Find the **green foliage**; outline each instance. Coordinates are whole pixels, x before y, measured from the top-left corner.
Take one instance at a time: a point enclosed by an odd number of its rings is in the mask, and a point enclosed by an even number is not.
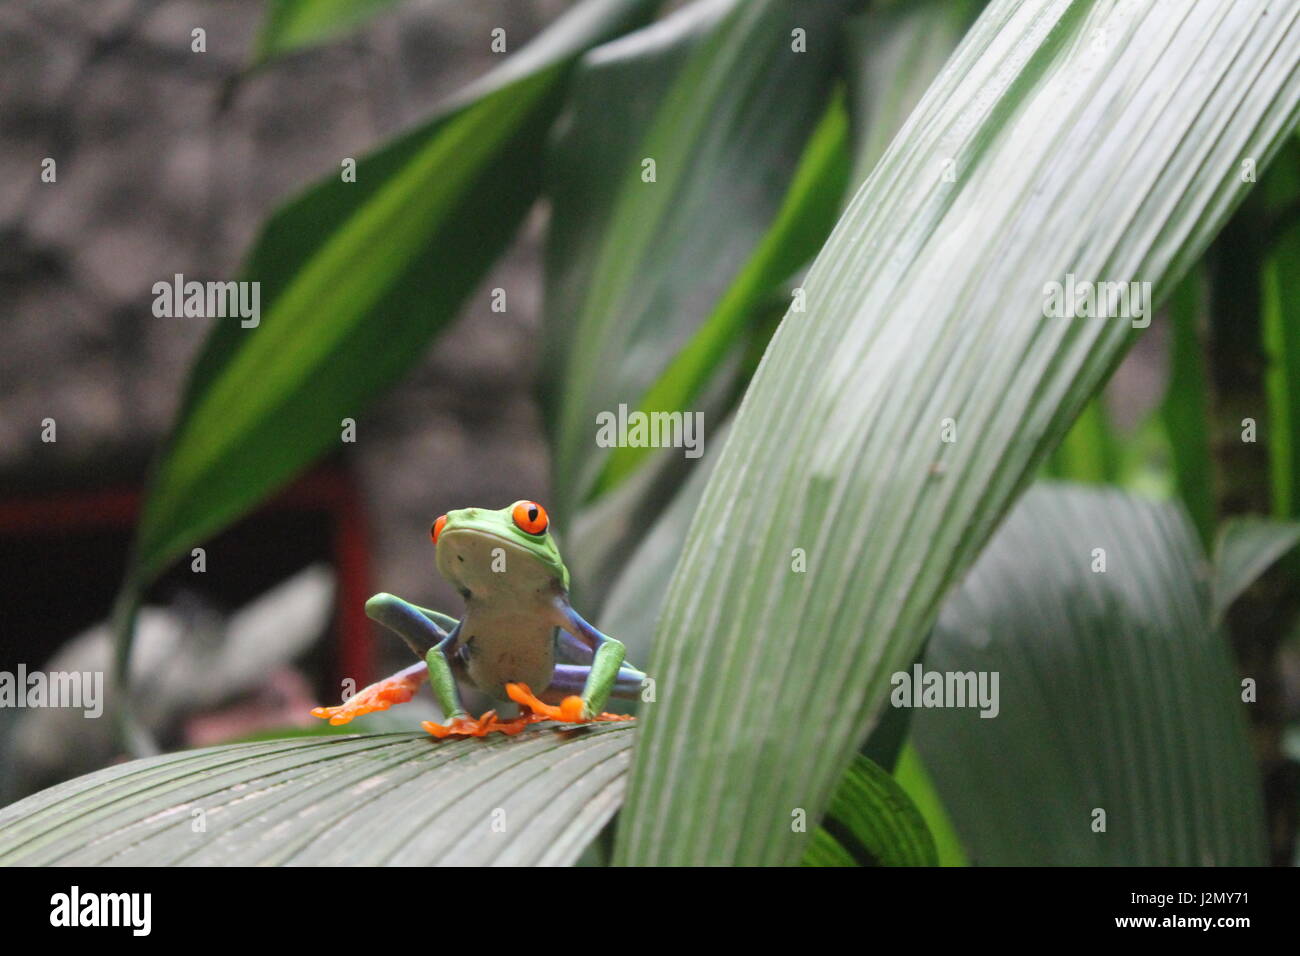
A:
[[[1255,580],[1300,543],[1300,522],[1289,522],[1256,517],[1231,519],[1221,527],[1215,545],[1212,590],[1212,620],[1217,625],[1222,621],[1228,608]]]
[[[814,835],[804,861],[805,865],[826,866],[852,865],[909,866],[937,865],[938,857],[934,841],[919,810],[891,775],[865,757],[857,756],[839,783],[826,815],[822,829]]]
[[[618,808],[633,734],[629,725],[610,724],[573,733],[533,730],[517,737],[436,742],[423,733],[307,738],[229,745],[142,759],[110,767],[27,798],[0,811],[0,865],[212,865],[216,864],[405,865],[565,865],[573,863]]]
[[[835,99],[814,131],[782,205],[754,251],[717,304],[642,397],[638,410],[650,414],[692,407],[747,328],[762,316],[762,306],[776,284],[790,275],[818,250],[838,215],[840,198],[848,177],[848,115],[840,98]],[[613,449],[593,492],[599,494],[634,472],[653,450],[629,445]]]
[[[938,863],[942,866],[965,866],[969,863],[964,846],[935,788],[931,777],[913,746],[909,743],[901,750],[894,772],[895,780],[911,799],[925,821],[935,843]]]
[[[1100,393],[1087,404],[1052,455],[1045,470],[1053,478],[1104,484],[1115,482],[1119,474],[1119,455],[1118,442],[1103,397]]]
[[[856,185],[865,181],[898,131],[902,128],[984,4],[984,0],[909,0],[905,2],[872,4],[847,26],[845,47],[853,117],[855,152],[853,180]]]
[[[680,350],[704,326],[706,336],[737,332],[759,298],[817,247],[815,221],[825,218],[826,197],[811,195],[806,185],[834,178],[839,138],[834,125],[820,137],[784,210],[781,206],[807,141],[830,96],[838,24],[848,5],[838,0],[798,8],[781,0],[729,0],[685,7],[652,29],[633,34],[584,62],[574,82],[573,113],[554,149],[553,226],[547,260],[546,347],[557,513],[569,518],[596,489],[606,450],[591,446],[595,415],[623,403],[635,410],[674,359],[693,367],[669,371],[683,393],[696,393],[703,376],[726,352],[726,339]],[[798,25],[808,32],[808,53],[791,50],[791,29]],[[606,486],[629,467],[615,465]]]
[[[1270,434],[1269,438],[1274,514],[1279,517],[1300,517],[1300,228],[1293,228],[1280,238],[1264,268],[1262,279],[1264,300],[1264,339],[1269,359],[1268,386]]]
[[[1300,79],[1265,65],[1271,56],[1300,60],[1300,31],[1262,27],[1262,9],[1241,4],[1204,19],[1172,6],[1032,2],[993,3],[979,20],[849,207],[805,280],[809,312],[786,316],[749,388],[696,516],[660,618],[650,670],[658,678],[659,702],[645,711],[615,857],[622,863],[795,863],[807,840],[787,826],[790,806],[824,811],[839,775],[884,705],[889,676],[914,657],[945,591],[977,554],[1027,478],[1119,360],[1132,335],[1125,324],[1044,319],[1043,283],[1071,274],[1151,281],[1157,302],[1167,295],[1243,193],[1236,155],[1270,156],[1293,120]],[[710,813],[734,779],[752,783],[731,814]],[[957,422],[958,441],[940,442],[943,418]],[[809,573],[792,572],[792,551],[807,552]],[[1241,144],[1229,154],[1209,148],[1214,142]],[[1099,31],[1108,39],[1101,49],[1087,41]]]
[[[1202,549],[1183,511],[1173,506],[1144,501],[1115,490],[1046,485],[1027,493],[943,608],[923,664],[928,671],[999,674],[999,711],[995,719],[982,718],[978,709],[921,709],[913,717],[913,739],[975,863],[987,865],[1259,865],[1265,861],[1260,787],[1246,735],[1245,707],[1224,642],[1213,625]],[[1097,811],[1104,811],[1104,832],[1094,830]],[[1097,548],[1104,550],[1105,571],[1097,571]]]
[[[331,39],[360,24],[395,4],[398,0],[269,0],[266,18],[257,40],[254,58],[255,64],[261,64],[290,52]]]
[[[1203,546],[1209,546],[1215,519],[1209,427],[1208,389],[1203,346],[1205,307],[1204,277],[1200,268],[1192,270],[1174,291],[1168,306],[1172,334],[1169,352],[1169,381],[1159,415],[1167,433],[1177,492],[1193,521]]]
[[[174,558],[252,508],[335,445],[342,424],[403,375],[454,316],[539,198],[548,202],[543,403],[566,556],[585,595],[609,596],[601,622],[658,681],[640,724],[437,744],[408,735],[284,739],[175,754],[111,768],[0,810],[0,862],[173,862],[574,863],[628,794],[612,856],[615,863],[722,863],[1256,862],[1262,858],[1259,792],[1216,623],[1224,608],[1300,538],[1295,525],[1230,522],[1218,544],[1212,592],[1196,540],[1180,511],[1111,491],[1039,490],[1014,507],[1034,471],[1177,493],[1204,543],[1216,524],[1201,253],[1250,186],[1238,169],[1243,156],[1263,168],[1293,128],[1300,98],[1300,25],[1295,14],[1257,3],[995,0],[968,30],[980,2],[883,3],[696,0],[641,30],[658,4],[636,0],[587,0],[423,123],[358,161],[355,183],[332,173],[274,214],[249,254],[242,276],[261,282],[261,325],[218,324],[197,361],[148,497],[119,613],[118,673],[125,673],[136,601]],[[1124,322],[1045,318],[1043,284],[1069,275],[1151,283],[1172,317],[1169,388],[1158,415],[1129,437],[1114,428],[1100,390],[1137,333]],[[890,675],[913,662],[938,617],[926,666],[1001,670],[1006,698],[997,721],[953,711],[922,714],[891,775],[859,755],[886,705]],[[1298,489],[1293,229],[1263,270],[1275,511],[1293,516]],[[688,469],[675,452],[594,447],[595,416],[623,405],[648,412],[704,409],[711,421],[706,459]],[[253,57],[258,66],[351,28],[392,0],[277,0]],[[502,840],[472,839],[496,805],[508,811]],[[1114,565],[1098,576],[1086,564],[1099,535]],[[1092,833],[1089,812],[1107,808],[1109,834]],[[209,832],[191,830],[190,810],[206,811]],[[1286,188],[1267,207],[1284,223]]]

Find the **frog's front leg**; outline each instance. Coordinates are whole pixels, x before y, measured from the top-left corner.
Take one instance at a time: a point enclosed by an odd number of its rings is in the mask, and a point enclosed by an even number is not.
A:
[[[457,620],[441,613],[420,607],[389,593],[378,593],[366,601],[365,610],[368,617],[397,634],[410,648],[417,658],[424,659],[431,648],[443,643],[458,630],[459,624]]]

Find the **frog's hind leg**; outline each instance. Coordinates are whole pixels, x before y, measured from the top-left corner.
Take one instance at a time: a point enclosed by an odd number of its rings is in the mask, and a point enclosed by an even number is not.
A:
[[[421,661],[392,676],[367,687],[337,707],[317,707],[311,713],[336,725],[345,724],[356,717],[409,701],[423,681],[428,678],[444,711],[454,718],[464,715],[452,672],[453,651],[459,630],[458,624],[448,633],[436,622],[452,620],[446,616],[426,610],[389,594],[380,593],[366,602],[367,615],[399,635]]]
[[[557,702],[565,696],[581,692],[589,676],[591,667],[586,665],[557,664],[554,669],[552,682],[539,697],[551,704]],[[631,665],[622,665],[617,673],[609,696],[632,701],[640,696],[647,675]]]
[[[580,723],[585,721],[582,716],[582,701],[579,695],[587,685],[592,669],[590,665],[556,664],[551,684],[537,697],[525,684],[506,684],[507,693],[529,716],[529,722],[541,719]],[[624,699],[636,699],[641,692],[646,675],[632,666],[624,666],[618,670],[608,695]],[[631,716],[608,713],[599,713],[588,718],[594,721],[623,721],[635,719]]]
[[[556,629],[556,661],[567,664],[581,664],[590,665],[594,658],[595,652],[593,648],[564,629]]]
[[[329,721],[333,725],[346,724],[356,717],[376,711],[386,710],[393,705],[408,702],[428,675],[427,665],[423,662],[418,662],[389,677],[368,686],[351,697],[341,705],[332,707],[318,707],[311,710],[312,715]]]
[[[558,596],[553,603],[560,616],[559,626],[575,640],[560,639],[556,653],[565,664],[587,665],[586,678],[580,693],[563,698],[559,706],[559,715],[552,718],[575,722],[583,722],[595,719],[602,715],[603,707],[617,682],[618,675],[625,665],[625,647],[621,642],[604,634],[581,617],[572,607],[565,596]],[[591,656],[585,659],[573,660],[576,652],[585,657],[585,651],[577,651],[576,644],[585,645]],[[530,692],[526,695],[533,700],[538,700]]]

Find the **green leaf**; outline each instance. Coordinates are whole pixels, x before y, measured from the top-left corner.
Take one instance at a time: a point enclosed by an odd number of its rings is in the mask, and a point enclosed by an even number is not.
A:
[[[859,861],[824,828],[818,827],[813,833],[801,865],[815,867],[851,867],[860,865]]]
[[[816,837],[804,865],[846,865],[844,856],[849,864],[888,866],[933,866],[939,863],[935,843],[919,810],[890,774],[865,757],[857,756],[839,783],[821,829],[844,854],[837,853]]]
[[[965,849],[934,787],[933,781],[916,751],[915,747],[909,742],[902,748],[893,774],[900,787],[907,793],[925,821],[935,843],[939,866],[969,866]]]
[[[567,865],[573,863],[619,807],[633,734],[631,726],[610,724],[570,734],[547,729],[511,737],[435,742],[425,734],[393,734],[287,740],[221,746],[123,763],[59,785],[0,810],[0,864],[9,865],[392,865]]]
[[[1087,404],[1049,460],[1046,471],[1054,478],[1103,484],[1115,482],[1119,472],[1119,446],[1104,400],[1104,395],[1099,393]]]
[[[1044,285],[1072,274],[1094,281],[1150,280],[1157,304],[1196,258],[1243,194],[1239,157],[1267,162],[1281,137],[1294,127],[1300,96],[1300,10],[1251,2],[1109,4],[1052,0],[999,0],[988,7],[863,186],[807,275],[808,313],[787,315],[757,371],[698,510],[665,603],[648,672],[658,679],[658,703],[645,709],[615,860],[627,864],[796,863],[808,839],[788,827],[791,807],[818,814],[886,701],[889,677],[917,653],[946,591],[973,560],[1030,475],[1117,363],[1134,333],[1129,322],[1045,318]],[[956,442],[939,440],[945,417],[957,422]],[[795,548],[807,554],[807,573],[793,570]]]
[[[997,716],[985,719],[976,708],[923,708],[914,712],[913,739],[975,863],[984,865],[1261,865],[1266,862],[1261,790],[1233,665],[1223,639],[1211,625],[1202,549],[1182,509],[1108,489],[1048,485],[1034,488],[1024,497],[944,607],[926,654],[926,671],[998,675]],[[1094,572],[1097,547],[1105,551],[1105,573]],[[1095,832],[1096,810],[1104,811],[1105,832]]]
[[[608,632],[625,644],[629,660],[645,661],[650,659],[659,610],[682,552],[687,531],[704,492],[707,481],[718,456],[703,457],[648,531],[644,531],[602,607],[601,620]]]
[[[398,0],[269,0],[266,17],[256,43],[254,63],[260,64],[293,51],[331,39],[360,24],[395,4]]]
[[[815,254],[835,223],[849,170],[848,117],[841,97],[836,96],[812,134],[789,189],[771,225],[735,279],[694,333],[645,393],[637,408],[647,416],[690,408],[747,328],[753,327],[771,290]],[[654,451],[646,446],[621,445],[612,450],[592,492],[599,495],[626,478]]]
[[[1268,435],[1274,515],[1278,517],[1300,517],[1300,228],[1292,228],[1279,238],[1263,268],[1263,339],[1269,362],[1266,377],[1269,428]]]
[[[1169,351],[1169,378],[1164,399],[1159,413],[1167,435],[1177,490],[1194,523],[1203,546],[1208,547],[1212,537],[1216,511],[1209,430],[1209,404],[1203,343],[1206,301],[1203,271],[1200,265],[1188,273],[1172,294],[1169,309],[1172,336]]]
[[[608,452],[595,446],[597,413],[637,408],[648,389],[711,313],[733,305],[719,304],[770,228],[831,90],[839,24],[847,2],[796,5],[780,0],[712,1],[683,8],[665,20],[592,53],[575,78],[571,118],[552,155],[553,221],[547,259],[545,330],[553,440],[556,510],[566,521],[591,494]],[[767,270],[783,271],[786,258],[773,252],[744,280],[727,323],[746,312],[754,286],[776,281]],[[797,26],[807,30],[807,53],[792,52],[791,29]],[[643,181],[647,159],[654,161],[655,182]]]
[[[1220,623],[1229,607],[1255,580],[1300,543],[1300,522],[1290,522],[1254,517],[1228,519],[1221,527],[1215,544],[1212,595],[1212,619],[1216,626]]]
[[[857,186],[864,182],[961,40],[985,0],[910,0],[904,3],[876,4],[849,22],[846,40],[855,146],[853,181]]]
[[[855,183],[861,183],[959,41],[980,2],[918,1],[875,8],[846,22],[850,74],[851,130],[855,140]],[[836,97],[811,138],[777,218],[756,251],[714,311],[647,394],[641,409],[685,407],[718,354],[714,349],[737,329],[727,323],[742,311],[727,304],[751,306],[745,299],[757,289],[752,279],[768,270],[766,264],[774,254],[801,256],[802,241],[812,235],[824,201],[839,202],[842,155],[842,105]],[[718,456],[705,456],[631,555],[605,605],[602,617],[628,646],[631,659],[648,661],[657,617],[644,611],[662,599],[684,544],[690,520],[702,496],[705,481]],[[616,470],[615,461],[639,462],[642,449],[617,448],[610,457],[606,473]],[[711,444],[720,448],[726,426],[710,430]]]
[[[343,418],[358,418],[369,400],[418,362],[429,339],[450,320],[513,233],[538,193],[544,134],[559,108],[567,68],[583,50],[641,20],[653,3],[618,0],[588,0],[560,20],[524,50],[468,90],[433,120],[358,162],[356,183],[344,183],[336,173],[275,214],[252,252],[243,276],[261,283],[261,323],[244,330],[236,319],[219,320],[191,375],[183,408],[149,494],[138,536],[132,579],[136,587],[146,584],[174,558],[257,503],[338,442]]]

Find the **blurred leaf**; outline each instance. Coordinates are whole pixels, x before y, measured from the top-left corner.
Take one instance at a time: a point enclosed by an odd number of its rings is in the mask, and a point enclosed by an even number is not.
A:
[[[1119,446],[1102,393],[1098,393],[1085,407],[1064,438],[1053,452],[1045,470],[1051,477],[1069,480],[1102,484],[1115,482],[1119,471]]]
[[[925,821],[936,847],[938,866],[968,866],[965,850],[955,829],[914,746],[909,742],[902,748],[893,775],[898,784],[911,799]]]
[[[1287,522],[1255,517],[1239,517],[1228,520],[1221,526],[1215,545],[1212,592],[1212,620],[1217,627],[1230,606],[1255,580],[1300,543],[1300,522]]]
[[[939,861],[934,841],[919,810],[890,774],[865,757],[856,756],[838,785],[821,827],[804,859],[804,865],[828,866],[851,865],[901,866],[935,866]]]
[[[687,531],[701,499],[709,476],[719,456],[713,455],[702,458],[669,504],[658,515],[652,527],[642,534],[638,545],[623,565],[623,569],[602,607],[601,620],[606,630],[624,643],[630,660],[645,661],[650,659],[658,616],[674,570],[680,558]],[[716,441],[722,441],[721,429],[715,436]]]
[[[135,719],[145,732],[163,740],[174,736],[195,717],[244,701],[271,682],[284,689],[275,676],[299,660],[330,631],[335,609],[334,572],[321,563],[297,572],[243,605],[224,614],[188,593],[166,607],[150,604],[137,615],[131,667]],[[18,709],[11,730],[12,760],[0,770],[0,805],[110,763],[122,753],[122,741],[116,737],[125,698],[105,688],[102,719],[86,720],[80,708],[50,707]],[[112,628],[99,624],[65,642],[42,665],[47,672],[107,674],[112,670],[114,651]]]
[[[974,861],[982,865],[1260,865],[1265,862],[1262,796],[1232,662],[1222,639],[1211,625],[1203,553],[1182,510],[1108,489],[1045,485],[1028,492],[944,607],[926,655],[926,671],[999,674],[998,716],[987,720],[974,708],[925,708],[913,714],[913,738]],[[1106,572],[1093,572],[1094,548],[1105,549]],[[1094,812],[1105,811],[1105,833],[1093,832]]]
[[[254,62],[260,64],[282,55],[332,38],[365,21],[395,4],[398,0],[268,0],[266,16],[256,42]]]
[[[862,865],[849,850],[842,845],[824,828],[818,827],[813,833],[801,865],[816,867],[850,867]]]
[[[848,117],[841,97],[836,96],[813,133],[787,193],[771,225],[748,260],[713,309],[646,392],[639,404],[639,410],[648,414],[677,411],[690,407],[743,332],[751,324],[770,291],[816,253],[836,221],[841,197],[848,180]],[[598,495],[627,477],[655,449],[625,445],[613,449],[593,491]]]
[[[847,58],[852,79],[850,92],[856,153],[852,180],[855,186],[863,183],[951,55],[984,4],[984,0],[909,0],[901,3],[873,4],[866,13],[853,18],[848,25]]]
[[[1300,96],[1300,10],[1251,2],[1110,4],[1051,0],[998,0],[988,7],[859,192],[807,276],[808,313],[786,315],[750,387],[696,515],[663,609],[650,671],[658,679],[658,703],[645,709],[627,805],[620,819],[616,861],[627,864],[796,863],[808,838],[789,829],[790,807],[818,815],[886,700],[889,676],[915,656],[946,590],[972,561],[1033,471],[1116,364],[1134,334],[1129,322],[1044,318],[1044,284],[1073,274],[1105,281],[1150,280],[1158,303],[1202,250],[1243,194],[1238,157],[1267,162],[1280,138],[1292,129]],[[947,416],[957,421],[957,442],[939,440]]]
[[[906,708],[891,708],[885,710],[874,726],[859,750],[860,755],[866,757],[891,774],[896,771],[910,733],[911,710]],[[920,656],[914,659],[914,664],[920,662]]]
[[[1160,500],[1172,499],[1178,496],[1174,471],[1171,462],[1173,457],[1168,430],[1160,415],[1160,409],[1156,408],[1126,434],[1120,447],[1120,471],[1117,483],[1126,490],[1150,498]]]
[[[921,0],[875,8],[847,21],[852,130],[856,143],[855,182],[860,184],[960,40],[981,1]],[[820,201],[840,202],[843,123],[842,104],[836,99],[814,132],[776,221],[715,311],[651,389],[641,407],[667,409],[688,404],[681,395],[691,390],[714,356],[698,361],[704,350],[717,346],[735,331],[724,323],[739,316],[727,303],[735,303],[738,290],[754,291],[747,278],[762,274],[765,255],[800,247],[783,242],[788,235],[809,235],[796,230],[783,236],[782,223],[817,221]],[[604,619],[628,646],[631,659],[648,660],[657,616],[643,610],[662,600],[708,476],[718,456],[705,456],[633,553],[605,605]],[[637,453],[644,449],[619,448],[610,456],[610,466],[626,452]],[[725,429],[712,429],[712,444],[721,447]],[[814,189],[825,192],[822,200],[808,194]],[[675,393],[677,398],[655,397]]]
[[[118,606],[119,675],[129,652],[129,624],[138,593],[176,557],[244,512],[339,442],[342,419],[359,417],[369,401],[418,361],[429,338],[449,321],[509,239],[538,192],[544,134],[560,105],[566,69],[584,49],[641,21],[654,4],[632,0],[591,0],[576,7],[529,46],[458,97],[438,117],[359,162],[355,184],[333,175],[281,209],[270,221],[248,259],[245,277],[261,283],[261,325],[245,330],[235,318],[217,322],[191,374],[183,406],[145,504],[128,580]]]
[[[223,746],[150,758],[117,765],[52,788],[0,810],[0,865],[378,865],[565,865],[573,863],[618,808],[633,732],[628,725],[610,724],[574,733],[545,729],[516,736],[436,742],[422,733],[284,740]],[[496,808],[505,812],[506,832],[492,831]],[[197,811],[203,811],[206,831],[193,832]]]
[[[1279,517],[1300,517],[1300,228],[1294,228],[1280,236],[1263,268],[1263,339],[1269,362],[1266,376],[1269,430],[1267,435],[1272,475],[1273,514]]]
[[[573,113],[553,155],[553,220],[547,260],[546,331],[555,474],[558,513],[571,517],[591,493],[608,452],[595,446],[596,414],[626,405],[632,410],[709,315],[724,311],[718,322],[733,328],[759,287],[778,281],[790,258],[783,241],[755,256],[778,211],[813,128],[826,109],[846,0],[805,5],[779,0],[712,0],[683,8],[660,23],[601,48],[584,60],[574,82]],[[807,229],[803,217],[792,212],[783,225],[793,242]],[[807,53],[792,52],[791,29],[806,29]],[[729,303],[721,303],[739,273],[753,262]],[[643,182],[643,160],[654,160],[656,182]],[[704,347],[702,363],[717,357],[716,348]]]
[[[1175,289],[1170,300],[1171,341],[1169,351],[1169,378],[1164,399],[1159,413],[1169,439],[1169,446],[1178,494],[1192,519],[1203,546],[1208,547],[1212,539],[1216,512],[1209,431],[1209,405],[1202,338],[1206,304],[1202,266],[1197,265]]]

